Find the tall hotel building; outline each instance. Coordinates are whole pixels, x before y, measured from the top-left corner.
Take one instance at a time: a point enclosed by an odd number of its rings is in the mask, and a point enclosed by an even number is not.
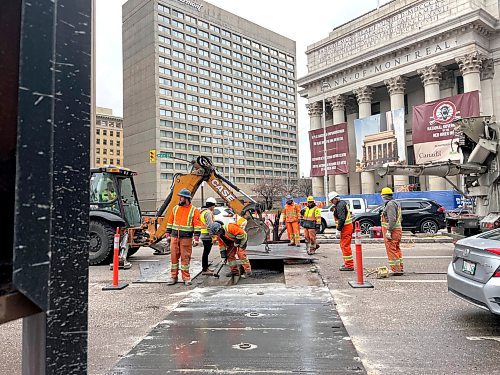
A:
[[[136,181],[143,210],[153,210],[159,206],[169,192],[174,174],[189,170],[189,161],[201,155],[210,157],[219,170],[248,194],[253,195],[252,189],[260,180],[275,177],[294,182],[298,177],[298,157],[296,87],[296,42],[203,1],[171,0],[129,0],[123,7],[124,142],[125,166],[139,172]],[[156,163],[150,163],[148,155],[150,149],[156,149],[158,153],[171,152],[175,158],[158,159]],[[200,192],[194,199],[199,205]],[[216,193],[205,191],[205,197]]]

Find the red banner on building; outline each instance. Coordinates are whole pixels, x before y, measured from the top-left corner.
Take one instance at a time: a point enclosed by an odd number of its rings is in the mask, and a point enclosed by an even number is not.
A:
[[[460,156],[458,152],[457,143],[453,141],[455,137],[454,125],[453,121],[462,118],[479,116],[479,95],[478,91],[462,94],[438,100],[413,107],[412,137],[414,146],[415,156],[415,163],[420,164],[430,162],[453,160],[459,160]]]
[[[326,127],[326,139],[327,147],[326,151],[327,157],[327,174],[332,175],[348,173],[349,146],[347,126],[346,122],[341,124],[333,125]],[[311,171],[310,176],[315,177],[324,176],[324,133],[323,128],[309,131],[311,155]]]

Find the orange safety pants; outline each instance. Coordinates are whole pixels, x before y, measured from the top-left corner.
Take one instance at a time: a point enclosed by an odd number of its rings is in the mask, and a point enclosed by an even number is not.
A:
[[[295,244],[299,244],[300,242],[300,238],[299,223],[297,222],[286,222],[286,228],[288,236],[290,243]]]
[[[241,265],[246,273],[251,272],[251,266],[246,254],[246,250],[239,247],[229,250],[228,253],[227,264],[229,265],[232,273],[234,274],[239,273],[238,264],[236,258],[237,256],[240,261]]]
[[[310,229],[304,228],[304,235],[306,242],[308,242],[310,244],[311,250],[315,250],[312,247],[316,245],[316,230],[314,229]]]
[[[348,268],[353,268],[354,266],[351,244],[353,231],[353,225],[354,224],[350,223],[343,226],[340,235],[340,246],[343,256],[344,266]]]
[[[178,274],[179,268],[180,268],[182,277],[183,281],[190,280],[190,275],[189,271],[192,252],[192,238],[181,238],[171,237],[170,249],[171,265],[171,275],[172,279],[178,279]],[[180,261],[180,267],[179,266],[179,259]]]
[[[391,230],[391,235],[392,239],[390,240],[386,238],[387,228],[382,227],[383,236],[389,263],[390,267],[393,272],[404,272],[403,267],[403,256],[400,247],[400,243],[402,236],[402,229],[400,228]]]

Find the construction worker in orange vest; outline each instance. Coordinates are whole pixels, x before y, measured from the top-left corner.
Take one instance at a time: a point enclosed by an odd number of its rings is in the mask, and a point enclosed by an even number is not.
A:
[[[288,238],[290,242],[287,246],[295,246],[300,247],[300,229],[299,225],[300,211],[300,205],[294,203],[292,196],[289,194],[285,196],[286,202],[285,207],[283,208],[280,221],[281,223],[286,225],[287,232]]]
[[[309,255],[313,255],[319,246],[316,242],[316,232],[320,229],[321,223],[321,216],[320,209],[315,205],[314,197],[310,196],[306,199],[307,206],[304,211],[302,225],[304,229],[304,235],[306,243],[306,250]]]
[[[354,271],[354,265],[351,245],[353,230],[352,217],[350,211],[349,203],[340,199],[339,193],[333,191],[328,194],[328,201],[334,205],[332,208],[334,213],[333,215],[337,225],[337,229],[340,233],[340,246],[343,257],[343,265],[338,269],[341,271]]]
[[[230,223],[222,225],[218,222],[214,222],[208,231],[213,236],[217,236],[221,257],[221,258],[226,259],[227,257],[227,264],[230,266],[231,272],[228,276],[235,276],[239,275],[239,269],[236,258],[238,257],[247,277],[251,276],[252,274],[251,266],[246,254],[247,238],[247,233],[235,223]]]
[[[179,261],[182,278],[186,286],[191,284],[190,275],[189,271],[193,245],[198,247],[201,229],[203,224],[200,218],[200,211],[191,204],[192,197],[189,189],[181,189],[178,194],[179,198],[179,204],[175,206],[167,222],[166,236],[168,241],[170,238],[171,262],[171,278],[166,284],[171,285],[176,283],[178,279]]]
[[[391,188],[386,187],[381,190],[381,196],[385,203],[381,215],[381,219],[382,231],[390,268],[391,268],[390,275],[396,276],[400,276],[404,274],[402,253],[400,247],[400,243],[402,236],[402,216],[401,207],[399,203],[393,199],[393,192]]]

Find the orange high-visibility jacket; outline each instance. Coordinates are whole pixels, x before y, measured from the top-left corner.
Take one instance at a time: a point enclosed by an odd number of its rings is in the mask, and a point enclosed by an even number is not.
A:
[[[172,237],[183,238],[191,238],[194,236],[200,236],[201,229],[203,224],[200,218],[200,211],[191,204],[187,206],[175,206],[167,222],[167,227],[166,232],[172,235]]]
[[[282,211],[282,221],[287,222],[298,222],[300,215],[300,205],[293,203],[291,204],[285,204],[285,206]]]
[[[247,234],[241,227],[234,223],[230,223],[225,225],[224,226],[225,234],[225,238],[229,241],[233,242],[233,243],[237,241],[240,242],[240,246],[244,246],[247,241]],[[226,243],[222,240],[220,236],[218,238],[218,244],[221,251],[226,249]]]

